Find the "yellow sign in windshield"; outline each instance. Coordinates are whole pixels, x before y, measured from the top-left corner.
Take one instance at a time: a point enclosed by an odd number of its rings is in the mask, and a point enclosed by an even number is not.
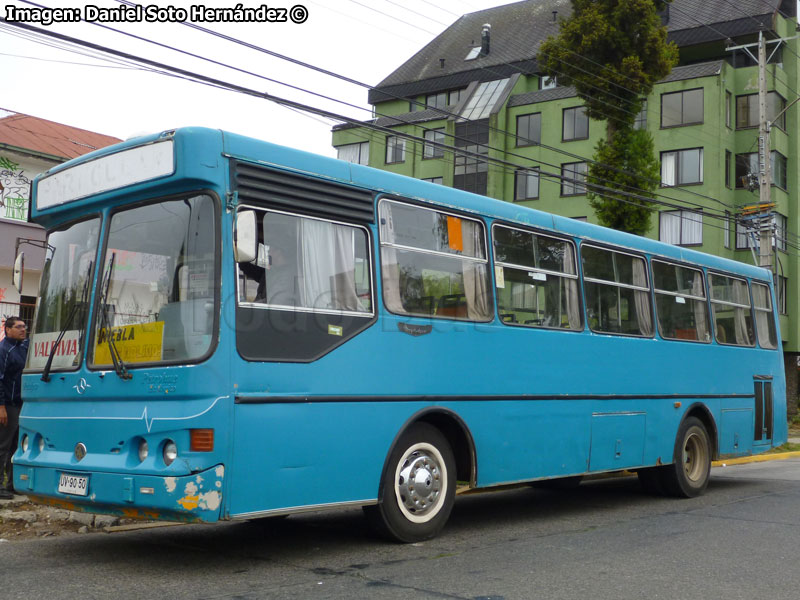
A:
[[[131,325],[109,328],[121,359],[126,363],[156,362],[162,360],[163,333],[164,321]],[[101,328],[95,343],[94,360],[95,364],[111,364],[112,360],[109,348],[108,335],[106,328]]]

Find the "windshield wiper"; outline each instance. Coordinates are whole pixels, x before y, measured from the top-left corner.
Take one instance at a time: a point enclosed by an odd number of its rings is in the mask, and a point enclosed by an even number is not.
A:
[[[69,329],[79,309],[86,306],[91,277],[93,261],[90,261],[88,266],[86,279],[81,296],[80,302],[74,304],[66,320],[64,325],[50,351],[46,364],[42,373],[41,380],[45,382],[50,381],[50,372],[55,354],[64,336]],[[79,356],[82,349],[82,334],[78,349]]]
[[[107,275],[103,283],[103,290],[100,302],[101,328],[105,329],[107,342],[109,347],[109,351],[114,367],[116,374],[123,380],[132,378],[132,376],[128,371],[119,353],[109,324],[107,299],[116,255],[112,252]]]

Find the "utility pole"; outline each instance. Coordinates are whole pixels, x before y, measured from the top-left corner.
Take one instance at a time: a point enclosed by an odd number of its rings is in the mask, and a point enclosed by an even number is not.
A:
[[[758,152],[760,192],[759,201],[761,208],[759,256],[759,266],[772,270],[772,222],[770,209],[771,189],[770,150],[770,125],[768,121],[767,111],[766,44],[762,31],[760,31],[758,45],[759,89],[758,93],[759,105],[759,129]]]
[[[768,44],[775,44],[773,55],[783,43],[799,36],[769,40],[764,40],[763,25],[758,42],[736,46],[728,46],[727,51],[744,50],[758,65],[759,132],[758,141],[759,201],[756,212],[761,215],[759,221],[760,236],[758,265],[769,269],[773,269],[772,252],[772,227],[773,221],[771,197],[771,166],[770,131],[772,123],[768,119],[767,63],[768,59],[766,50]],[[790,106],[797,102],[798,98],[788,105],[777,115],[772,118],[776,121]],[[749,49],[757,45],[757,58]]]

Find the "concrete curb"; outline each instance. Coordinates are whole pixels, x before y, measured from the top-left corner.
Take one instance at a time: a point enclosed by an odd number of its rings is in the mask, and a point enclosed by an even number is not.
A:
[[[786,452],[767,454],[762,454],[715,461],[712,462],[712,467],[721,467],[744,464],[764,462],[776,460],[783,460],[793,458],[800,458],[800,451],[789,451],[791,452]]]

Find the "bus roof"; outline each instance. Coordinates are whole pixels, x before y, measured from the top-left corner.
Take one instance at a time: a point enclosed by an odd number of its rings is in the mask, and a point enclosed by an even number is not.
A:
[[[92,152],[59,165],[36,177],[34,181],[32,214],[35,221],[47,221],[42,212],[55,214],[68,208],[60,205],[41,211],[35,204],[39,184],[45,179],[63,171],[125,151],[167,140],[175,141],[177,157],[191,149],[204,149],[203,154],[220,154],[246,161],[351,185],[383,194],[430,202],[454,209],[586,240],[609,244],[674,260],[726,271],[766,281],[771,280],[771,274],[767,269],[595,225],[516,204],[479,195],[377,169],[278,145],[237,134],[206,128],[187,127],[136,138]],[[192,176],[192,169],[185,165],[177,165],[173,174],[165,179]],[[115,190],[99,192],[97,197],[113,195]],[[74,209],[86,204],[74,202]]]

